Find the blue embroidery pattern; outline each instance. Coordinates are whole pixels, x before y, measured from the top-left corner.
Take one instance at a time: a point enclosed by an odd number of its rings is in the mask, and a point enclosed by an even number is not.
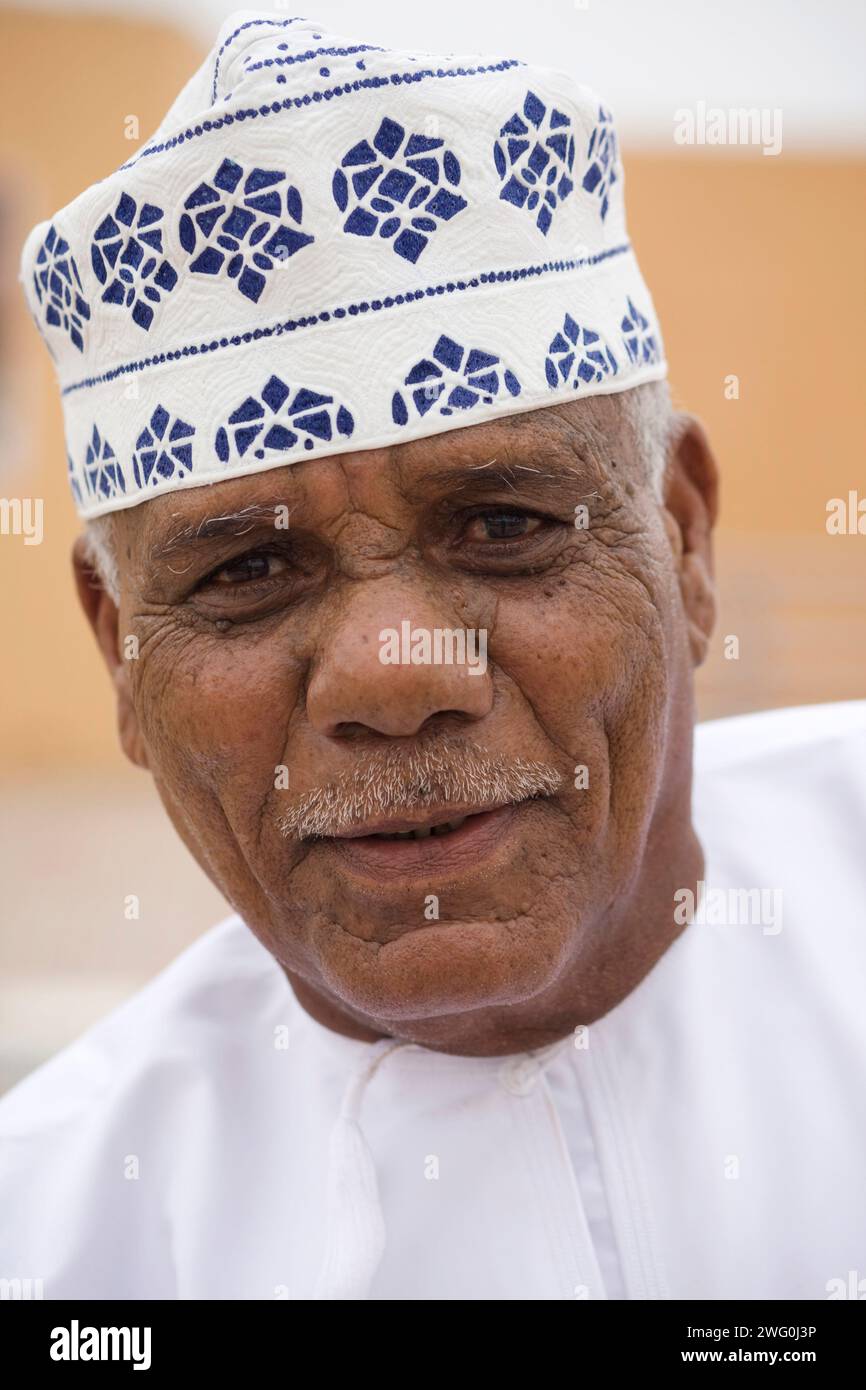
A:
[[[126,492],[126,485],[121,467],[109,442],[100,436],[97,426],[94,424],[91,439],[86,452],[83,473],[85,485],[89,495],[99,500],[109,499]]]
[[[252,447],[253,457],[263,459],[268,451],[284,452],[293,450],[303,435],[303,447],[310,451],[317,440],[330,441],[335,433],[350,438],[354,429],[354,419],[348,409],[335,401],[334,397],[305,387],[292,388],[276,375],[272,375],[258,397],[248,396],[232,413],[225,424],[218,429],[215,440],[215,451],[220,461],[226,465],[232,458],[242,459]]]
[[[79,508],[82,504],[82,495],[80,486],[77,479],[75,465],[73,460],[71,454],[67,453],[68,477],[74,501]]]
[[[479,403],[489,404],[505,389],[514,397],[521,393],[521,385],[514,373],[504,367],[499,357],[476,348],[469,350],[443,334],[434,347],[430,358],[422,358],[412,367],[404,379],[404,386],[411,388],[406,396],[422,418],[443,397],[437,413],[449,417],[457,410],[470,409]],[[409,408],[403,393],[398,390],[392,396],[392,417],[396,425],[405,425],[409,418]]]
[[[142,489],[151,483],[154,487],[171,478],[181,479],[192,470],[192,439],[196,429],[180,418],[172,418],[167,410],[159,403],[152,414],[149,423],[138,436],[132,462],[133,474],[136,484]]]
[[[392,240],[393,252],[415,264],[440,222],[448,221],[467,206],[466,199],[451,190],[460,184],[461,172],[457,157],[444,147],[444,140],[406,132],[403,126],[385,116],[371,142],[362,139],[347,152],[333,176],[332,192],[340,213],[345,213],[350,203],[350,182],[353,205],[343,225],[344,232],[367,237],[375,235]]]
[[[81,283],[75,260],[70,253],[67,241],[59,236],[53,224],[49,229],[37,254],[34,273],[34,287],[38,303],[43,307],[46,325],[61,328],[67,332],[74,345],[83,353],[83,325],[90,317],[90,310],[83,296]]]
[[[346,57],[361,53],[376,52],[386,52],[382,47],[365,44],[357,44],[349,46],[322,46],[295,53],[289,53],[289,44],[280,42],[276,47],[277,56],[260,57],[254,62],[250,56],[244,59],[244,75],[267,68],[293,67],[298,64],[304,64],[321,57]],[[285,74],[279,72],[276,76],[276,82],[283,84],[287,81]],[[320,76],[330,76],[330,68],[319,68]],[[365,64],[363,59],[355,62],[355,67],[364,70]]]
[[[257,303],[266,283],[266,274],[314,240],[313,236],[296,229],[302,221],[302,201],[299,189],[285,182],[288,177],[284,171],[253,168],[244,179],[244,169],[226,157],[216,171],[212,183],[202,182],[187,197],[179,225],[179,237],[184,251],[190,256],[199,251],[189,268],[193,273],[217,275],[223,271],[236,282],[240,294]],[[282,222],[283,209],[295,227]]]
[[[292,17],[285,20],[281,20],[261,18],[247,21],[242,24],[229,35],[222,45],[216,57],[212,82],[212,104],[216,104],[218,92],[218,82],[220,63],[223,55],[240,33],[250,28],[264,26],[284,28],[298,22],[300,17]]]
[[[577,390],[582,383],[600,383],[608,376],[618,374],[618,364],[612,351],[602,340],[598,333],[580,325],[566,312],[562,328],[551,341],[545,361],[545,373],[549,386],[554,389],[566,383],[573,373],[573,387]]]
[[[133,321],[145,331],[149,330],[154,317],[154,304],[159,304],[162,296],[174,289],[179,276],[168,260],[163,259],[162,229],[157,225],[163,218],[163,209],[145,202],[139,207],[130,195],[122,193],[114,213],[106,216],[96,230],[91,246],[91,262],[96,277],[105,288],[101,297],[104,302],[130,309]]]
[[[586,156],[588,164],[582,180],[582,186],[588,193],[597,195],[600,200],[600,216],[603,221],[607,214],[609,203],[609,191],[618,179],[618,152],[617,139],[610,112],[600,106],[596,124],[590,137]]]
[[[516,283],[540,277],[561,274],[579,268],[598,265],[630,252],[631,243],[625,242],[586,257],[554,260],[505,270],[483,271],[463,279],[441,281],[401,293],[368,300],[353,301],[299,317],[218,338],[211,337],[138,359],[124,362],[101,373],[67,383],[60,391],[63,397],[166,363],[180,361],[191,355],[202,355],[244,346],[249,343],[300,332],[332,319],[343,320],[363,314],[385,312],[438,296],[461,294],[482,287],[496,287],[504,283]]]
[[[146,147],[120,167],[120,172],[133,168],[142,159],[157,156],[182,144],[233,124],[237,121],[267,119],[284,111],[308,107],[315,102],[335,100],[358,93],[432,80],[471,77],[486,73],[507,72],[516,67],[526,65],[516,59],[502,59],[495,63],[470,67],[428,69],[416,68],[406,71],[355,79],[314,93],[306,92],[277,101],[241,108],[187,127],[162,142]]]
[[[505,182],[499,197],[533,213],[537,207],[536,226],[547,236],[557,206],[570,194],[574,186],[570,175],[573,168],[575,148],[570,118],[555,108],[549,109],[532,91],[528,91],[523,104],[523,113],[515,112],[501,128],[499,138],[494,144],[494,160],[500,180]]]
[[[642,365],[661,361],[661,347],[651,329],[649,321],[636,307],[629,297],[627,303],[628,312],[621,321],[623,339],[630,361],[635,365]]]

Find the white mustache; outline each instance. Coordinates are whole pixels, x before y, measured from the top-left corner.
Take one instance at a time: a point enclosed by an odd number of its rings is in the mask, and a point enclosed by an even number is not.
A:
[[[514,803],[556,791],[563,781],[557,769],[538,761],[485,756],[461,740],[450,739],[447,746],[406,753],[399,749],[361,759],[352,771],[299,797],[278,819],[278,828],[285,837],[307,838],[343,834],[357,826],[381,816],[425,808],[448,810],[450,804],[460,806],[462,814],[487,807]]]

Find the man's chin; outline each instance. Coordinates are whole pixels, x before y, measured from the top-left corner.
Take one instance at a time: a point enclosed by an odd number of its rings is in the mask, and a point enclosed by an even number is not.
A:
[[[561,920],[556,926],[525,916],[496,919],[430,920],[404,931],[384,944],[362,940],[339,928],[321,928],[316,942],[321,983],[319,987],[357,1016],[380,1025],[385,1032],[394,1032],[392,1025],[401,1025],[399,1033],[426,1042],[426,1022],[449,1017],[452,1036],[463,1031],[456,1015],[479,1015],[485,1011],[516,1006],[541,994],[555,982],[563,967],[573,931],[567,932]]]

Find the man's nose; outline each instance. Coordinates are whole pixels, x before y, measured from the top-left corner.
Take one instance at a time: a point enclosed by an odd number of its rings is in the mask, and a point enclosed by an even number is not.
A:
[[[414,598],[390,586],[373,593],[357,594],[337,622],[323,637],[307,692],[307,714],[314,729],[327,736],[340,737],[364,731],[390,737],[416,736],[430,722],[447,715],[464,721],[477,721],[490,712],[493,702],[492,678],[486,659],[486,632],[467,630],[428,598]],[[422,660],[410,660],[413,650]]]

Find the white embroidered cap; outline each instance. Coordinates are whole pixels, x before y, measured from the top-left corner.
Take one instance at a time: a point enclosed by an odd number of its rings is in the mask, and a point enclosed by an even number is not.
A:
[[[410,54],[334,36],[312,21],[241,11],[225,22],[210,57],[184,87],[154,136],[123,166],[31,232],[22,251],[21,277],[31,311],[55,360],[62,395],[71,488],[80,515],[94,517],[176,489],[198,486],[315,457],[388,445],[587,395],[620,391],[667,374],[655,311],[626,234],[621,166],[611,117],[591,91],[559,71],[508,59]]]

